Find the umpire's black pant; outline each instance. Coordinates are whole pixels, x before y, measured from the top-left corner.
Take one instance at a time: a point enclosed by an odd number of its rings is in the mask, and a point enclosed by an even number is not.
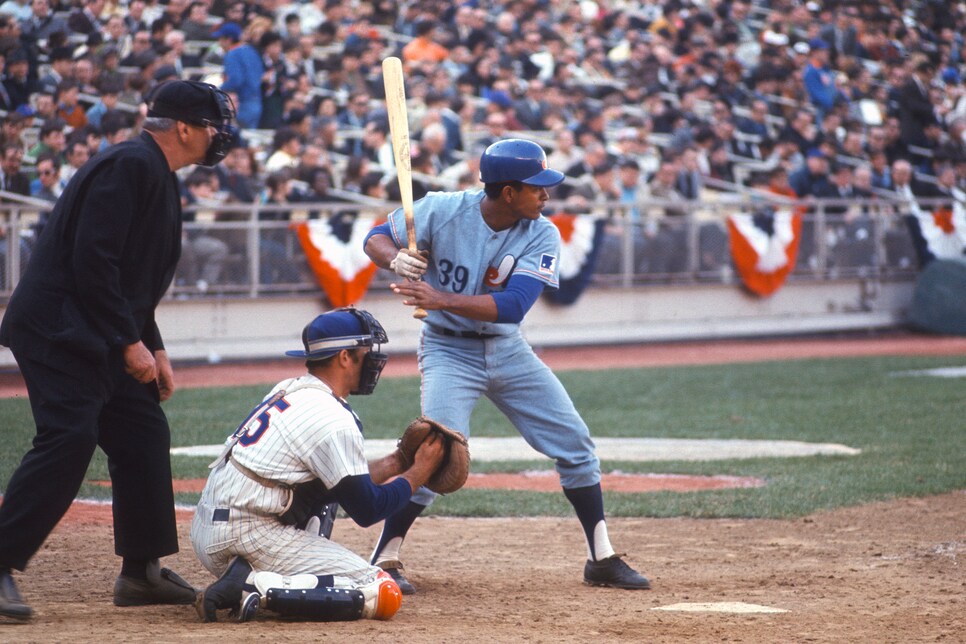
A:
[[[37,431],[32,446],[12,476],[0,507],[0,566],[23,570],[66,512],[82,485],[96,446],[100,446],[107,456],[113,491],[113,512],[116,555],[138,559],[159,558],[179,551],[170,466],[170,429],[159,403],[156,384],[143,385],[124,372],[121,354],[112,351],[107,369],[58,368],[14,352],[28,391]]]

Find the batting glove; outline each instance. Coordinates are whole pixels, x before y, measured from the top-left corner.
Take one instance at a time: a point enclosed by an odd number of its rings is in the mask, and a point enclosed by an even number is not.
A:
[[[407,248],[401,248],[395,257],[390,263],[390,269],[394,271],[397,275],[413,280],[418,280],[425,274],[429,264],[426,260],[426,251],[415,252],[411,251]]]

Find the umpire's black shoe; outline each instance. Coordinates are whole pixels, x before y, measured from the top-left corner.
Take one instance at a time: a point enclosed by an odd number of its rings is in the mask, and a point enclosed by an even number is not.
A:
[[[383,569],[389,574],[399,587],[403,595],[412,595],[416,593],[416,589],[403,574],[403,566],[401,562],[394,560],[377,563],[375,565]]]
[[[155,604],[190,604],[194,603],[197,592],[191,585],[178,575],[169,569],[160,567],[159,562],[156,558],[148,564],[146,572],[147,578],[143,580],[123,575],[117,577],[114,589],[114,605],[119,606],[135,606]]]
[[[587,560],[584,570],[584,583],[595,586],[601,586],[635,590],[642,590],[651,589],[649,580],[634,570],[621,559],[622,555],[615,554],[610,557],[597,561]]]
[[[214,582],[205,589],[197,594],[194,602],[197,613],[204,622],[217,622],[216,609],[228,609],[240,611],[242,615],[246,615],[242,605],[244,586],[253,568],[241,557],[236,557],[229,565],[225,572]]]
[[[33,611],[23,600],[13,579],[13,578],[8,570],[0,571],[0,616],[6,617],[19,620],[28,620],[32,617]]]

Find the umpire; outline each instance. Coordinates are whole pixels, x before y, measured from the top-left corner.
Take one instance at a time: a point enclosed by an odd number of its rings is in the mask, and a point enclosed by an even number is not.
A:
[[[160,85],[147,99],[148,108],[141,135],[95,156],[79,170],[57,202],[23,276],[11,298],[0,329],[0,343],[10,348],[24,377],[37,430],[32,447],[10,479],[0,510],[0,615],[26,621],[33,612],[20,596],[10,570],[22,571],[73,502],[97,445],[106,453],[112,482],[115,552],[124,559],[113,591],[116,606],[193,603],[196,591],[176,574],[159,566],[158,558],[178,552],[169,456],[170,430],[160,404],[174,392],[173,372],[155,321],[155,308],[171,282],[181,251],[181,210],[176,169],[197,163],[214,166],[225,156],[233,135],[234,108],[226,94],[206,83],[177,80]]]

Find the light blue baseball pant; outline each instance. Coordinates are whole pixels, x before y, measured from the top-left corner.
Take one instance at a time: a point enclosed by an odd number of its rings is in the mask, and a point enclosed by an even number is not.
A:
[[[470,436],[470,418],[475,405],[481,395],[487,396],[512,423],[531,447],[553,460],[563,488],[572,488],[591,486],[600,482],[600,466],[589,430],[577,411],[565,389],[556,376],[536,355],[520,333],[483,340],[442,335],[425,324],[420,341],[419,366],[422,377],[421,396],[422,414]],[[430,505],[436,495],[425,488],[421,488],[411,497],[414,503]]]

